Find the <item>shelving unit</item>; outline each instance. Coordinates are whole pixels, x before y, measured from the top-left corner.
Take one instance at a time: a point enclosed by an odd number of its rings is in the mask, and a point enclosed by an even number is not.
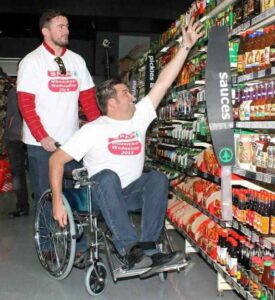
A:
[[[158,134],[158,131],[172,130],[173,126],[177,123],[186,122],[196,122],[199,109],[186,116],[174,116],[174,120],[157,120],[159,126],[152,137],[148,137],[148,142],[153,144],[155,148],[160,147],[166,147],[173,151],[181,147],[200,148],[208,148],[212,141],[209,134],[203,135],[196,132],[192,141],[165,135],[165,131],[163,134]],[[198,210],[224,229],[233,228],[247,237],[249,241],[258,245],[262,248],[275,252],[275,246],[273,239],[264,237],[234,219],[231,221],[223,220],[212,214],[206,209],[195,202],[187,196],[180,190],[172,186],[171,191],[175,194],[178,199],[181,199]],[[184,167],[178,162],[173,160],[169,157],[163,157],[150,153],[146,153],[150,160],[156,164],[175,171],[179,178],[192,177],[199,177],[216,184],[221,185],[221,178],[202,171],[193,164],[195,157],[189,157]],[[226,281],[235,290],[246,299],[253,300],[253,296],[238,283],[235,278],[232,278],[225,269],[210,257],[184,230],[180,228],[168,218],[168,220],[176,229],[201,255]],[[239,34],[248,29],[254,30],[262,26],[266,26],[275,22],[275,6],[261,14],[228,31],[228,37],[236,40]],[[231,173],[242,177],[242,180],[232,179],[232,185],[242,185],[248,188],[255,188],[255,184],[249,181],[256,181],[267,184],[275,184],[275,174],[268,174],[250,171],[234,166]],[[166,97],[162,102],[161,107],[174,104],[175,99],[175,94],[180,93],[185,90],[191,91],[202,90],[205,86],[205,81],[203,78],[199,80],[195,80],[183,85],[175,85],[169,92]],[[232,85],[236,85],[274,77],[275,73],[275,66],[271,68],[257,72],[247,74],[240,76],[232,75],[231,80]],[[233,123],[235,128],[266,130],[271,129],[275,129],[275,121],[238,121]],[[171,47],[175,47],[181,40],[178,26],[177,31],[172,40],[171,39],[154,52],[156,59],[160,59]],[[200,20],[203,22],[212,18],[225,11],[228,6],[234,4],[237,0],[224,0],[207,15]],[[196,46],[189,54],[187,61],[194,59],[204,54],[207,54],[208,48],[203,41],[199,50]],[[140,69],[140,73],[144,74],[144,63],[145,59],[144,57],[139,65]],[[139,84],[141,88],[144,78],[140,77]],[[205,100],[196,104],[205,106]],[[261,187],[257,186],[257,190],[262,189]],[[205,107],[202,114],[206,113]]]
[[[220,265],[215,261],[200,247],[198,245],[185,231],[177,227],[177,224],[173,223],[168,217],[168,220],[174,227],[191,245],[204,259],[208,264],[212,267],[225,279],[228,284],[242,296],[246,299],[248,300],[252,300],[254,299],[252,295],[247,291],[233,278],[229,275],[225,268]]]

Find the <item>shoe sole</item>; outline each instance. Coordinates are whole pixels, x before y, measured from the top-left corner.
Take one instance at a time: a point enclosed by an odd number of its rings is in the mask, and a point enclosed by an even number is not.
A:
[[[180,261],[183,261],[184,257],[183,258],[183,253],[178,253],[178,254],[171,259],[171,260],[164,264],[153,267],[152,268],[145,272],[140,275],[140,278],[144,279],[150,277],[155,274],[163,272],[166,269],[170,266],[180,263]]]

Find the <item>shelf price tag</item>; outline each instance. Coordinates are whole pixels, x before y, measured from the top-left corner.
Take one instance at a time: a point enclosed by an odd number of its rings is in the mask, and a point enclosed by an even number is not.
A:
[[[235,220],[233,220],[232,225],[233,228],[239,230],[239,223]]]
[[[264,173],[256,173],[255,179],[259,181],[263,181],[263,177],[264,179],[263,174]]]
[[[258,78],[260,78],[266,76],[266,74],[265,70],[262,70],[258,72]]]
[[[250,239],[251,239],[251,231],[247,228],[241,224],[241,232],[245,235]]]
[[[264,177],[264,182],[269,183],[271,183],[272,179],[272,176],[269,174],[265,174]]]
[[[246,294],[244,289],[243,286],[240,286],[240,293],[244,298]]]
[[[247,174],[246,170],[238,168],[234,168],[234,170],[233,168],[234,172],[241,176],[246,176],[246,172]]]
[[[240,294],[240,286],[234,279],[233,281],[233,286],[236,291]]]
[[[272,250],[272,244],[269,240],[265,239],[263,239],[263,246],[268,249]]]
[[[261,242],[260,241],[260,239],[258,235],[254,232],[251,233],[251,238],[252,242],[257,243]]]
[[[253,296],[249,293],[247,291],[247,300],[255,300]]]

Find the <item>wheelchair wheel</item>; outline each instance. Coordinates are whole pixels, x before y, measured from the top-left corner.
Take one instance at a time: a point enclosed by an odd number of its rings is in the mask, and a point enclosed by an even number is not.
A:
[[[87,290],[87,291],[90,295],[95,296],[101,294],[104,290],[107,284],[108,279],[107,276],[107,271],[106,267],[103,263],[99,262],[94,262],[88,269],[85,278],[85,286]]]
[[[37,207],[35,219],[35,245],[39,260],[44,269],[53,277],[56,279],[61,280],[68,276],[73,266],[76,248],[76,232],[74,220],[71,209],[65,197],[63,195],[63,203],[67,210],[68,220],[67,224],[65,228],[61,228],[58,224],[52,217],[52,196],[51,191],[46,191],[40,199]]]

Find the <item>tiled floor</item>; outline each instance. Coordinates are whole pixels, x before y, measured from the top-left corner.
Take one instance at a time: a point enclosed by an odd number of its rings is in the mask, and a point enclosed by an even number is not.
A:
[[[36,256],[32,231],[32,216],[15,219],[7,219],[7,212],[14,207],[14,197],[13,193],[0,194],[0,300],[68,300],[83,300],[93,298],[86,292],[84,284],[85,272],[74,268],[68,278],[62,281],[57,281],[49,277],[42,268]],[[170,273],[166,282],[162,284],[157,275],[147,280],[142,280],[135,278],[118,281],[115,285],[110,277],[109,282],[103,294],[95,298],[101,300],[105,299],[116,300],[158,299],[207,300],[219,299],[232,300],[236,300],[240,299],[236,293],[231,291],[225,291],[222,298],[217,296],[216,283],[217,277],[215,272],[197,254],[193,254],[190,262],[186,269],[178,273]],[[182,240],[175,232],[171,235],[178,248],[181,246]]]

